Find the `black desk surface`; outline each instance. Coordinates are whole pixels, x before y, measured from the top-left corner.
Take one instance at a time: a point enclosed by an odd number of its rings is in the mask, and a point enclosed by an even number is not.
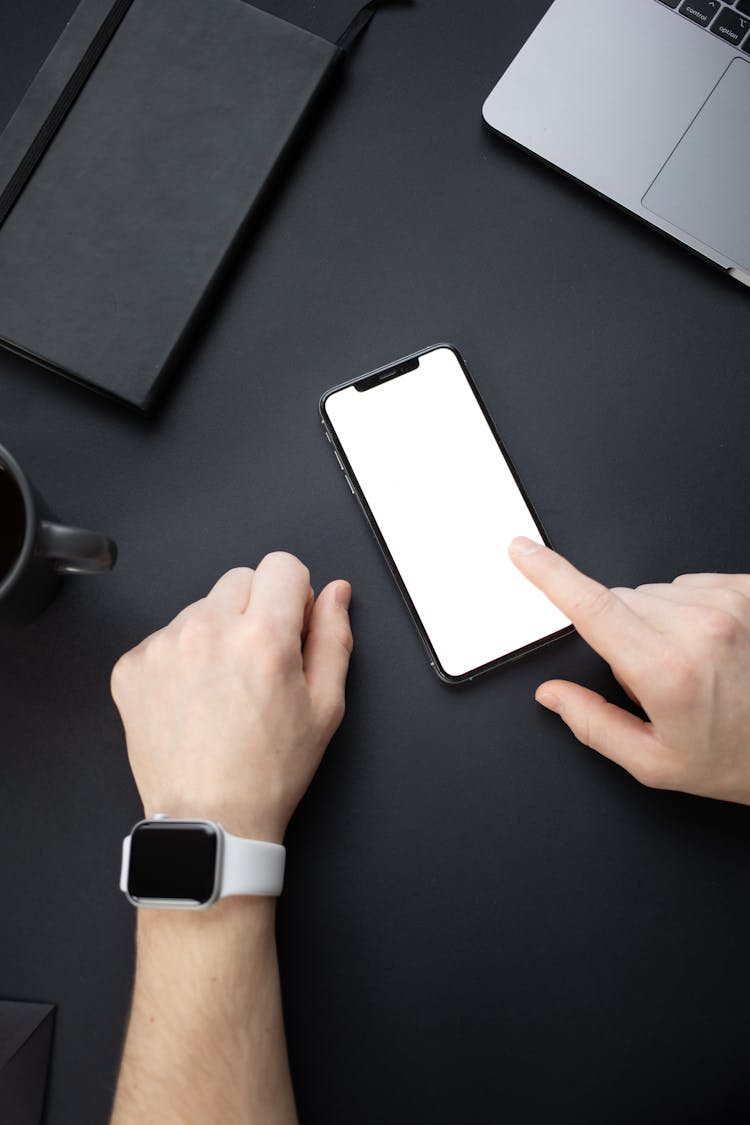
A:
[[[350,674],[347,718],[288,834],[288,883],[279,909],[279,937],[291,1059],[302,1121],[340,1125],[393,1123],[733,1123],[747,1117],[747,1052],[750,811],[644,788],[576,743],[560,722],[533,703],[534,687],[551,674],[576,678],[622,702],[608,668],[576,637],[461,690],[438,682],[320,430],[316,399],[326,387],[441,338],[461,347],[555,544],[582,567],[612,585],[664,579],[692,569],[747,570],[750,386],[747,377],[748,292],[718,271],[488,133],[480,118],[482,100],[546,8],[546,0],[425,0],[378,16],[244,252],[159,414],[147,421],[13,357],[0,353],[0,433],[61,517],[111,533],[120,542],[121,560],[112,577],[71,581],[49,612],[20,634],[0,637],[0,996],[59,1003],[47,1125],[103,1125],[109,1108],[131,979],[132,912],[117,890],[120,839],[140,813],[107,680],[116,656],[203,593],[222,571],[284,546],[308,561],[317,587],[336,575],[352,579],[356,651]],[[0,114],[6,119],[74,6],[72,0],[1,0]],[[346,22],[358,0],[268,0],[268,9],[331,36]]]

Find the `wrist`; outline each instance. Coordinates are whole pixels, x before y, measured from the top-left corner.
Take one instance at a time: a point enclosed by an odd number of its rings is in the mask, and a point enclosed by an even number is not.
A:
[[[156,801],[144,801],[144,817],[151,820],[159,813],[166,813],[170,819],[195,820],[210,820],[220,824],[226,832],[243,838],[281,844],[286,831],[286,818],[262,810],[249,808],[235,802],[185,798],[167,799]]]
[[[232,896],[216,903],[207,910],[195,911],[179,911],[155,908],[137,911],[136,941],[139,953],[146,947],[153,950],[163,946],[171,957],[218,944],[229,949],[235,938],[239,940],[241,949],[246,950],[249,939],[275,941],[276,899],[272,897]]]

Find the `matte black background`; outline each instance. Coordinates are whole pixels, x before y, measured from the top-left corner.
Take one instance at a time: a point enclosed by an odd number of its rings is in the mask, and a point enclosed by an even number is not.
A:
[[[291,1061],[302,1121],[341,1125],[393,1122],[729,1123],[746,1118],[750,819],[746,809],[642,789],[620,770],[575,743],[560,721],[533,703],[534,687],[551,674],[574,678],[623,701],[605,665],[575,637],[461,690],[438,682],[320,429],[316,399],[325,388],[439,339],[461,348],[554,543],[582,567],[611,584],[670,579],[681,570],[748,570],[748,292],[708,265],[489,134],[479,117],[482,100],[546,8],[545,0],[424,0],[378,16],[286,176],[157,416],[145,420],[13,357],[0,353],[0,434],[61,516],[115,536],[122,556],[111,577],[71,580],[52,608],[27,630],[0,638],[0,996],[59,1003],[47,1125],[102,1125],[110,1104],[131,979],[132,911],[117,890],[120,838],[141,814],[107,682],[117,655],[204,592],[223,570],[284,546],[309,562],[316,587],[339,575],[353,580],[356,650],[349,681],[347,718],[288,834],[288,880],[278,916]],[[2,0],[0,112],[6,119],[74,6],[72,0]],[[268,0],[268,9],[332,36],[358,6],[356,0]]]

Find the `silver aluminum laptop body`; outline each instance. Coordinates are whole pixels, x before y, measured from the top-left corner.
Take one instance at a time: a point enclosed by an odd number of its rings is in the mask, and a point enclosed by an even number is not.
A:
[[[750,286],[750,15],[718,0],[678,0],[676,9],[661,0],[556,0],[484,103],[483,116],[490,127],[675,238]]]

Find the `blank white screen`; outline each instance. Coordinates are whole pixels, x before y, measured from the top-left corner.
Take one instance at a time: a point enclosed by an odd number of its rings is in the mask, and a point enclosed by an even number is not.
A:
[[[445,673],[459,677],[562,629],[570,621],[516,570],[507,553],[508,542],[518,534],[540,540],[540,533],[453,351],[440,347],[422,356],[417,369],[361,392],[350,386],[328,396],[325,409]]]

